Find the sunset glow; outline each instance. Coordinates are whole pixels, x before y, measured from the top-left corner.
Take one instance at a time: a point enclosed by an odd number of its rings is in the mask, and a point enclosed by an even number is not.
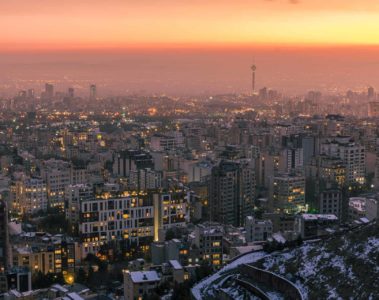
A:
[[[177,0],[104,1],[94,0],[72,1],[15,0],[0,2],[0,27],[8,29],[0,31],[0,45],[3,50],[116,48],[133,48],[137,47],[154,48],[180,46],[203,47],[265,45],[279,44],[300,45],[379,45],[379,3],[374,0],[353,1],[333,0],[302,0],[298,1],[276,0],[269,1],[261,0],[236,0],[232,1],[198,0],[187,1]]]

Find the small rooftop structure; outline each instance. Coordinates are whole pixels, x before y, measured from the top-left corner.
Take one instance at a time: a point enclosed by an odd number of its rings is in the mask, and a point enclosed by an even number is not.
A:
[[[302,216],[304,219],[305,220],[338,220],[337,216],[336,216],[332,214],[302,214]]]
[[[176,270],[180,270],[183,269],[182,265],[176,260],[169,260],[170,265]]]
[[[151,282],[160,281],[160,278],[157,272],[155,271],[137,271],[133,272],[130,272],[130,276],[133,283],[138,283]]]

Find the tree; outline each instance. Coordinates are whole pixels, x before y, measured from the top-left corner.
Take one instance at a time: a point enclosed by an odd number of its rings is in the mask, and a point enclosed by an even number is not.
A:
[[[300,236],[302,235],[299,235],[296,241],[296,242],[298,246],[302,245],[303,241],[302,237]]]
[[[205,261],[203,261],[200,266],[201,267],[197,268],[195,272],[197,281],[198,281],[208,276],[213,273],[213,269],[211,264],[209,262]]]
[[[86,256],[85,260],[89,265],[91,270],[93,265],[99,266],[98,267],[100,272],[103,272],[107,270],[107,265],[108,265],[106,261],[103,261],[95,255],[91,253],[90,253]]]
[[[83,268],[81,267],[80,267],[77,272],[75,278],[76,276],[76,280],[74,280],[78,283],[84,284],[87,283],[87,275]]]
[[[182,235],[179,228],[177,228],[173,227],[175,228],[169,228],[166,232],[165,236],[165,240],[168,241],[176,238],[179,239],[183,236]]]
[[[94,276],[94,271],[92,266],[89,266],[87,280],[87,282],[91,282],[93,280]]]
[[[190,291],[191,285],[189,281],[184,281],[184,282],[179,284],[175,283],[171,299],[174,300],[189,300],[191,299],[191,295]]]
[[[33,275],[32,279],[33,287],[37,289],[44,288],[46,288],[50,286],[55,283],[64,284],[64,278],[62,274],[63,273],[49,273],[45,274],[40,271]]]
[[[153,291],[149,294],[144,294],[143,296],[143,300],[158,300],[162,298],[155,292]]]
[[[38,225],[39,229],[53,234],[64,233],[69,233],[71,232],[71,228],[69,223],[66,219],[64,214],[60,213],[53,213],[51,214],[50,214],[46,217],[42,219]]]

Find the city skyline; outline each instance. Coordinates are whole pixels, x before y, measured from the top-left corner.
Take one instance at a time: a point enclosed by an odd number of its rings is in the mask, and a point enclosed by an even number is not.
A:
[[[296,300],[329,299],[378,299],[379,292],[379,0],[75,0],[12,0],[0,2],[0,189],[0,300],[49,299],[62,300],[115,299],[136,300],[289,299]]]
[[[0,3],[0,27],[8,29],[0,31],[0,68],[4,71],[0,75],[0,96],[7,97],[14,95],[21,88],[42,89],[44,82],[54,82],[59,90],[75,86],[79,95],[90,83],[97,83],[99,96],[116,96],[122,94],[131,94],[206,95],[225,93],[248,93],[251,89],[250,67],[254,58],[259,70],[256,76],[256,91],[264,87],[273,88],[292,95],[304,94],[309,90],[318,90],[330,94],[344,94],[348,89],[363,90],[369,86],[378,87],[377,66],[379,62],[379,4],[372,0],[358,1],[326,0],[318,1],[263,0],[211,1],[178,1],[168,0],[158,1],[146,0],[133,2],[116,0],[108,1],[65,1],[64,5],[56,0],[49,1],[33,0],[26,2],[18,0]]]

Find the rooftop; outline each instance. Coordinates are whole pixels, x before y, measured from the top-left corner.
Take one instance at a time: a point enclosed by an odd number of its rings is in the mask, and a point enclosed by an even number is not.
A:
[[[338,217],[332,214],[303,214],[301,215],[304,220],[338,220]]]
[[[130,276],[133,283],[138,283],[149,282],[160,281],[160,278],[157,272],[155,271],[137,271],[133,272],[130,272]]]
[[[180,270],[183,269],[182,265],[176,260],[169,260],[170,265],[176,270]]]

